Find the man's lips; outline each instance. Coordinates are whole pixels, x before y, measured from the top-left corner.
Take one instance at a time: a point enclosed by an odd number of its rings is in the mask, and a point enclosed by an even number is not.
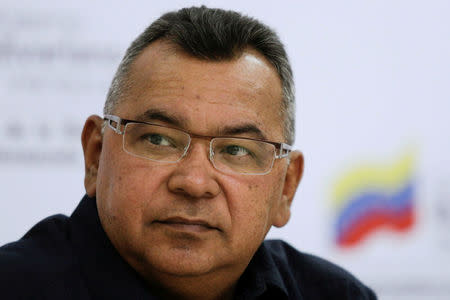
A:
[[[219,230],[218,228],[212,225],[206,221],[199,219],[188,219],[180,217],[172,217],[164,219],[158,220],[157,220],[152,223],[155,223],[162,224],[171,228],[181,230],[198,232],[212,230]]]

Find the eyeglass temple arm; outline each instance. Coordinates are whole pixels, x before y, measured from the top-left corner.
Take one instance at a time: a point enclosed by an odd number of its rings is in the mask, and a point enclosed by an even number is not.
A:
[[[125,132],[121,131],[122,119],[119,117],[112,115],[105,115],[104,118],[107,122],[108,126],[112,129],[117,133],[119,134],[123,134]],[[115,126],[111,123],[114,122],[117,124]]]
[[[287,157],[291,151],[292,150],[292,146],[289,145],[284,143],[281,143],[279,149],[279,154],[276,155],[276,158],[280,159],[281,158]]]

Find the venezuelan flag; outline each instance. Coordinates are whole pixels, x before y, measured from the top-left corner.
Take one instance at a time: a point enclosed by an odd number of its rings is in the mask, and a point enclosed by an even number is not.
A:
[[[358,244],[372,233],[382,228],[387,228],[393,231],[402,232],[411,228],[415,222],[414,200],[415,196],[413,173],[414,156],[410,153],[401,157],[392,164],[384,166],[374,165],[360,166],[350,171],[339,179],[333,190],[333,204],[337,213],[334,231],[336,244],[341,247],[350,247]]]

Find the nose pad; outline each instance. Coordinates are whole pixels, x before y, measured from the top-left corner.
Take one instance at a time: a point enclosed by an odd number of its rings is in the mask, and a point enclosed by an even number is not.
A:
[[[191,149],[190,150],[191,144],[190,140],[187,146],[186,146],[184,151],[180,158],[179,158],[177,162],[179,162],[183,160],[184,160],[184,159],[187,155],[188,153]]]
[[[213,142],[213,140],[211,140],[209,144],[209,159],[211,164],[215,167],[213,160],[214,154],[214,150],[212,146]]]

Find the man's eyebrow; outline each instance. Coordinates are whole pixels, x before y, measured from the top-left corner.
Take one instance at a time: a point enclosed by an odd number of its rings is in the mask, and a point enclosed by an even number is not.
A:
[[[186,125],[187,125],[185,120],[171,114],[164,110],[152,108],[148,110],[136,117],[137,121],[147,122],[156,120],[161,121],[170,125],[181,128],[187,128]],[[254,138],[262,140],[266,140],[266,137],[262,131],[255,124],[251,123],[244,123],[244,124],[225,126],[219,129],[218,136],[233,136],[238,135],[249,134],[253,136]]]
[[[147,122],[156,120],[161,121],[170,125],[183,128],[186,122],[182,119],[176,116],[169,114],[167,111],[159,109],[149,109],[135,118],[138,121]]]
[[[266,137],[262,131],[255,124],[249,123],[244,123],[246,124],[242,124],[234,126],[226,126],[220,129],[220,130],[219,134],[222,136],[226,136],[230,135],[231,136],[235,135],[250,134],[261,140],[266,140]]]

